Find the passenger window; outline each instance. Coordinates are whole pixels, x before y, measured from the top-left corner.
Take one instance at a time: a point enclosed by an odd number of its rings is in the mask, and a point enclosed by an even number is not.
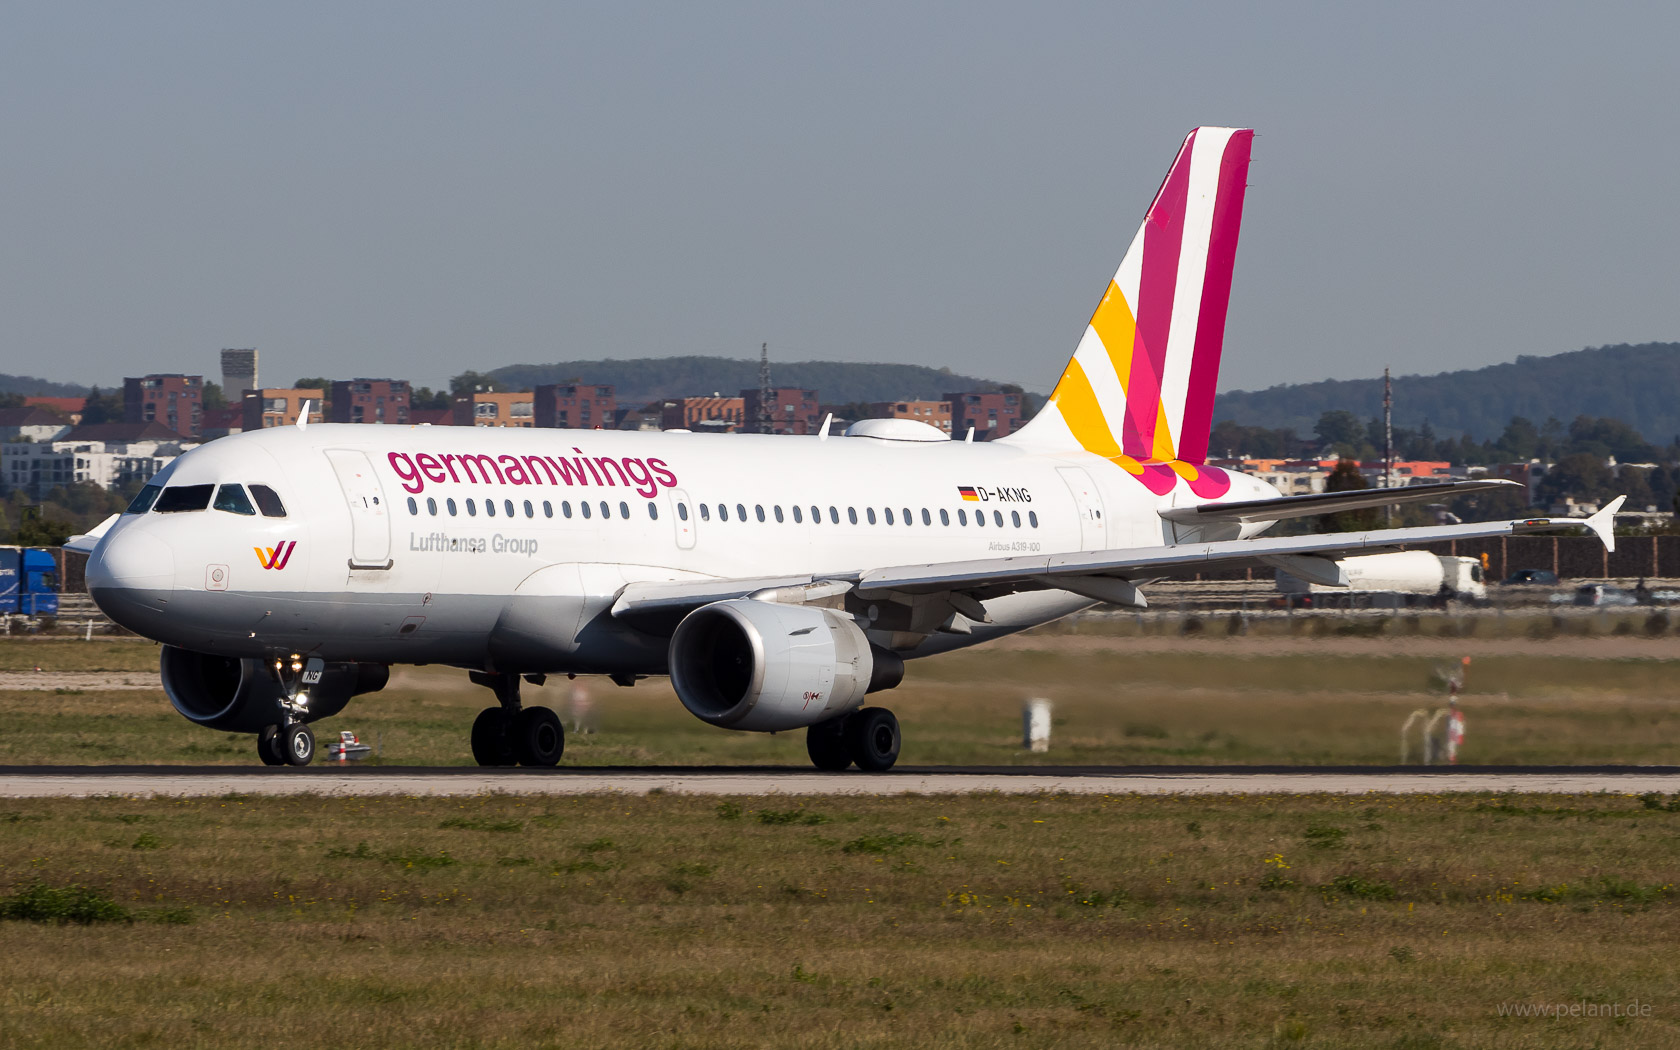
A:
[[[986,513],[982,510],[977,510],[974,516],[976,527],[983,527],[986,523]]]
[[[658,509],[656,503],[650,501],[648,504],[648,512],[650,520],[657,520],[658,516]]]
[[[685,521],[689,521],[689,513],[686,504],[682,503],[677,503],[677,510],[680,520]]]
[[[950,522],[949,512],[945,509],[940,509],[939,514],[942,525],[949,526]]]
[[[437,506],[435,498],[428,497],[426,502],[429,514],[435,517],[437,514]]]
[[[523,503],[523,508],[525,515],[528,519],[534,518],[534,510],[533,503],[526,499]]]
[[[214,509],[247,516],[255,516],[256,512],[242,486],[235,484],[222,484],[218,489],[213,505]]]
[[[810,510],[812,522],[820,524],[822,519],[822,515],[819,506],[813,505]]]
[[[909,508],[903,508],[903,521],[906,526],[912,525],[914,520],[912,510]]]
[[[1003,517],[1001,511],[995,509],[992,513],[995,526],[1000,528],[1003,527]]]
[[[254,499],[261,514],[266,517],[284,518],[288,515],[284,506],[277,493],[268,486],[260,484],[250,484],[249,489],[251,495]]]
[[[888,526],[895,524],[892,508],[888,507],[883,509],[883,511],[885,522]]]
[[[553,517],[553,511],[552,502],[545,500],[542,505],[543,507],[545,518],[552,519]]]
[[[609,505],[607,501],[603,500],[599,502],[599,509],[601,518],[606,519],[610,519],[611,513]]]
[[[579,506],[582,517],[587,520],[591,518],[592,512],[590,504],[586,501],[580,500]]]
[[[452,517],[457,516],[458,510],[456,502],[453,498],[446,498],[445,504],[448,514]]]
[[[155,485],[145,485],[124,512],[128,514],[143,514],[150,510],[163,490],[163,486]]]
[[[779,504],[773,506],[774,517],[778,523],[782,523],[785,521],[782,509]]]
[[[866,508],[866,516],[868,524],[872,525],[876,524],[876,515],[873,508]]]
[[[562,516],[567,519],[572,518],[572,508],[569,501],[562,501],[561,506]]]
[[[469,516],[476,516],[477,510],[475,500],[471,498],[467,498],[465,502],[467,512]]]
[[[407,505],[411,515],[417,515],[418,511],[417,500],[411,496],[407,498]]]
[[[1035,511],[1029,511],[1028,516],[1029,523],[1032,528],[1038,528],[1039,526],[1038,518]]]
[[[839,516],[836,506],[830,505],[829,512],[831,523],[835,524],[839,524]],[[854,522],[855,520],[855,511],[854,513]]]
[[[921,516],[924,526],[931,526],[931,516],[929,510],[924,507],[921,511]]]
[[[801,508],[797,505],[791,507],[793,518],[795,523],[803,523],[803,517]]]
[[[485,512],[487,516],[492,517],[496,516],[496,508],[494,500],[490,499],[486,499],[484,506]]]
[[[209,506],[215,485],[206,484],[202,485],[178,486],[166,488],[159,497],[154,508],[158,513],[168,513],[202,511]]]
[[[1011,511],[1011,518],[1012,526],[1017,529],[1021,527],[1021,519],[1018,511]]]
[[[858,517],[855,508],[849,507],[848,510],[848,516],[851,524],[855,525],[858,524]]]
[[[718,508],[718,516],[720,521],[727,522],[729,519],[727,505],[719,503]]]
[[[744,505],[738,503],[736,509],[737,517],[739,521],[745,522],[748,520],[746,511]]]
[[[710,516],[709,505],[702,503],[698,505],[701,521],[710,521]]]
[[[755,505],[755,511],[757,520],[761,523],[766,522],[766,515],[762,505]]]
[[[959,508],[957,514],[957,518],[959,525],[967,526],[967,519],[966,510]]]
[[[506,516],[510,518],[515,517],[515,510],[513,502],[510,500],[504,500],[504,508]]]

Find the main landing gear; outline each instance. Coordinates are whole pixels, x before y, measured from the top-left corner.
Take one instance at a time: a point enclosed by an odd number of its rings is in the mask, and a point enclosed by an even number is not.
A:
[[[491,688],[501,706],[484,709],[476,718],[471,731],[471,747],[474,758],[482,766],[510,766],[553,767],[558,765],[564,751],[564,730],[558,715],[547,707],[522,707],[520,699],[520,679],[519,675],[473,671],[468,673],[472,682]],[[532,684],[542,684],[542,676],[528,676]]]
[[[897,719],[889,709],[875,707],[860,709],[849,714],[810,726],[807,731],[807,751],[814,765],[819,769],[840,772],[855,763],[859,769],[868,772],[881,772],[890,769],[898,758],[902,740]]]
[[[276,766],[282,765],[307,766],[313,759],[316,748],[313,733],[302,720],[308,716],[309,694],[308,687],[319,683],[325,668],[324,660],[316,656],[305,660],[297,654],[287,659],[276,659],[270,666],[271,673],[284,689],[280,704],[283,720],[280,724],[265,727],[258,736],[258,754],[265,765]]]

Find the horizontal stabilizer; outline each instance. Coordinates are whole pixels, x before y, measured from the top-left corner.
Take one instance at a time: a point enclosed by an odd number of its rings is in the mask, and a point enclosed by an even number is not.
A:
[[[1436,502],[1478,491],[1522,489],[1520,482],[1500,480],[1480,480],[1430,484],[1388,489],[1369,489],[1280,497],[1275,499],[1203,504],[1191,507],[1168,508],[1160,511],[1160,517],[1176,524],[1193,525],[1221,522],[1239,522],[1248,523],[1336,513],[1410,503]]]
[[[86,534],[79,534],[68,538],[62,546],[68,550],[72,550],[82,553],[91,554],[98,543],[108,531],[118,520],[120,515],[113,513]]]

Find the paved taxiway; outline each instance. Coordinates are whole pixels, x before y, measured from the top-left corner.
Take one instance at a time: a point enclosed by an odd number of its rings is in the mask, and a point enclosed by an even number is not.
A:
[[[1296,767],[1090,767],[1023,769],[911,768],[884,774],[830,773],[788,768],[566,768],[551,770],[318,766],[297,770],[256,767],[0,767],[0,797],[291,795],[359,796],[372,795],[473,796],[494,793],[553,796],[604,793],[645,794],[656,791],[697,795],[864,795],[1001,793],[1140,794],[1233,794],[1522,792],[1643,794],[1680,792],[1680,767],[1482,767],[1420,772],[1416,767],[1307,769]]]

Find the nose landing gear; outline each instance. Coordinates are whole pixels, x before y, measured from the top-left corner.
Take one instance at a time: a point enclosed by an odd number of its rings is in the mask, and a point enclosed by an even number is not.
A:
[[[295,654],[288,659],[275,660],[271,666],[271,672],[284,689],[280,704],[283,722],[263,728],[258,737],[258,753],[264,764],[274,766],[282,765],[307,766],[315,755],[315,741],[312,732],[303,721],[308,715],[309,696],[308,687],[319,683],[325,668],[324,661],[318,657],[303,658]]]
[[[520,675],[473,671],[468,674],[472,682],[490,688],[495,694],[500,706],[483,709],[475,719],[471,733],[471,746],[474,759],[482,766],[556,767],[563,755],[565,739],[563,726],[557,714],[548,707],[523,707],[520,698]],[[540,676],[528,676],[532,684],[540,685],[544,679]]]

